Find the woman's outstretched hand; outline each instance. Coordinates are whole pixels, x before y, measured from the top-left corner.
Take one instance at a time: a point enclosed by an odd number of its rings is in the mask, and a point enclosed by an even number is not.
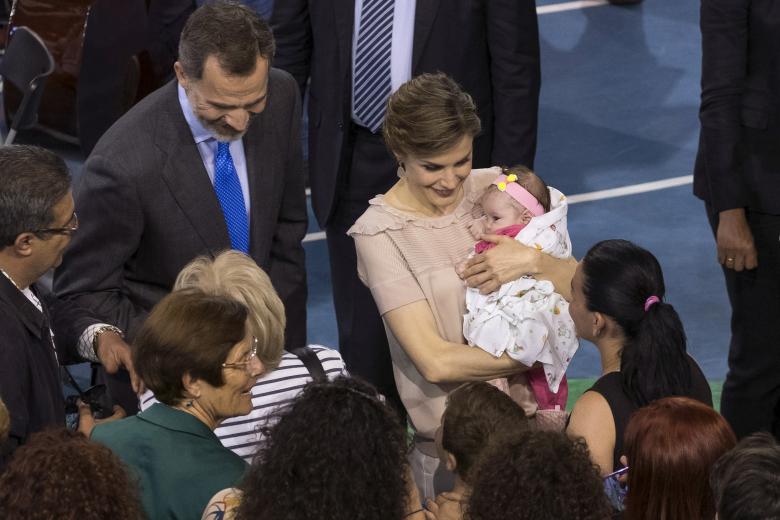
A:
[[[496,246],[480,254],[474,256],[466,262],[465,267],[457,273],[464,280],[469,287],[478,288],[482,294],[487,294],[497,290],[503,284],[520,278],[525,275],[533,275],[539,272],[538,264],[542,253],[535,249],[524,245],[510,237],[497,235],[483,235],[481,239],[496,244]]]

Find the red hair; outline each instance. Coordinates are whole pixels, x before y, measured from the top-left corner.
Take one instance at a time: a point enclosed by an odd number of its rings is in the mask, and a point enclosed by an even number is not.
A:
[[[719,457],[734,447],[736,443],[735,434],[723,417],[710,407],[692,399],[680,397],[672,397],[658,400],[638,410],[631,418],[625,431],[624,446],[629,465],[625,520],[636,520],[713,519],[715,514],[715,505],[712,491],[709,485],[709,475],[713,465]]]

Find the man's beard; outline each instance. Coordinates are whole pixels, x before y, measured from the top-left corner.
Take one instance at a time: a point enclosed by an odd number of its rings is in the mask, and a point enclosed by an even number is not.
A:
[[[221,119],[210,120],[196,114],[197,118],[204,128],[210,131],[218,141],[224,142],[237,140],[243,137],[249,127],[249,125],[242,131],[236,130]]]

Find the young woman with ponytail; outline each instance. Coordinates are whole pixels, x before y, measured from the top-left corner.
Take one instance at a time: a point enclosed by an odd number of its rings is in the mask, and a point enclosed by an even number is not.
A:
[[[682,324],[673,306],[663,301],[665,290],[662,272],[657,259],[648,251],[626,240],[605,240],[593,246],[579,264],[572,280],[572,296],[570,311],[579,336],[595,344],[601,357],[602,375],[589,391],[584,393],[574,406],[567,429],[570,436],[585,438],[594,461],[605,475],[621,466],[620,458],[623,453],[623,434],[631,413],[659,398],[674,396],[690,397],[712,406],[711,390],[700,368],[686,352],[686,339]]]

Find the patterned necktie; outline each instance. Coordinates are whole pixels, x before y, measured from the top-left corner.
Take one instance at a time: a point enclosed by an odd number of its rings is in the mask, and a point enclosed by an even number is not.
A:
[[[242,191],[238,176],[229,149],[229,142],[218,142],[215,163],[214,188],[222,209],[230,237],[232,248],[249,254],[249,224]]]
[[[357,43],[353,76],[354,80],[354,114],[363,125],[375,133],[380,129],[384,118],[386,101],[391,91],[391,51],[394,5],[394,0],[364,0],[362,6],[358,39]]]

